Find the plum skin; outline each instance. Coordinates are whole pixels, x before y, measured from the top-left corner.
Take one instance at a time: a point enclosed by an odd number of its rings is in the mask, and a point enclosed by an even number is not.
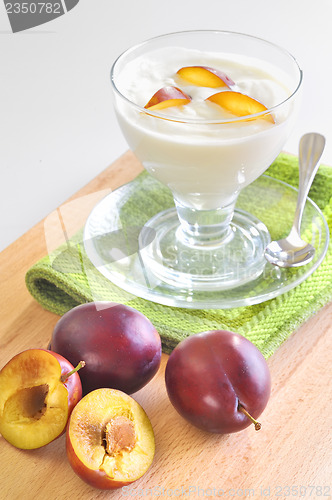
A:
[[[66,388],[68,392],[68,420],[73,409],[82,397],[82,385],[78,371],[70,375],[63,383]],[[65,375],[73,370],[74,366],[65,358],[59,354],[50,350],[45,350],[56,358],[60,365],[61,369],[61,376]]]
[[[109,387],[120,390],[128,394],[136,392],[148,383],[158,371],[161,359],[161,342],[160,335],[148,318],[133,308],[122,304],[102,302],[89,302],[75,307],[63,315],[55,326],[52,336],[50,349],[60,354],[70,361],[75,367],[81,359],[85,361],[85,367],[80,372],[80,376],[84,394],[101,387]]]
[[[90,469],[81,462],[77,457],[69,437],[69,433],[67,431],[66,436],[66,447],[67,457],[70,464],[76,474],[83,480],[92,487],[104,490],[117,489],[130,484],[135,481],[115,481],[107,475],[104,471],[100,470],[96,470]]]
[[[236,333],[223,330],[215,330],[193,335],[180,342],[172,352],[167,363],[165,373],[165,381],[168,395],[171,402],[179,414],[195,426],[209,432],[225,434],[239,431],[249,426],[251,422],[238,408],[239,402],[255,419],[262,413],[270,397],[271,383],[269,368],[263,355],[248,339]]]

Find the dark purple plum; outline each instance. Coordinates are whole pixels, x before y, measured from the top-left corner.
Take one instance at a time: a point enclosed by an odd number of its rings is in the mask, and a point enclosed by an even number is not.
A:
[[[80,375],[84,394],[99,388],[111,388],[120,390],[129,394],[136,392],[148,383],[157,372],[160,365],[161,355],[161,340],[159,334],[149,319],[137,310],[125,305],[107,302],[92,302],[75,307],[63,315],[55,326],[51,340],[51,349],[65,357],[75,366],[81,360],[85,361],[84,374],[82,369]]]
[[[257,430],[261,427],[255,419],[262,413],[269,399],[271,388],[271,381],[269,369],[265,359],[256,346],[243,336],[235,333],[223,330],[214,330],[193,335],[180,342],[171,354],[166,365],[165,378],[167,391],[171,402],[180,415],[197,427],[206,431],[223,434],[237,432],[254,423]]]

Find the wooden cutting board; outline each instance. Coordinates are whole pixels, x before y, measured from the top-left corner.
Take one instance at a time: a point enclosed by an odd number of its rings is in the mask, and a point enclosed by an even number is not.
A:
[[[239,433],[225,436],[207,434],[193,427],[181,418],[171,406],[165,390],[164,373],[167,356],[163,355],[159,372],[149,384],[133,396],[143,406],[150,418],[155,431],[156,453],[153,465],[145,476],[125,490],[103,491],[92,488],[77,477],[67,462],[64,436],[40,450],[23,451],[15,449],[0,436],[0,499],[49,500],[144,498],[257,498],[272,497],[332,498],[332,302],[320,311],[290,337],[268,361],[272,376],[273,386],[270,402],[261,417],[262,429],[257,433],[252,426]],[[25,289],[24,275],[30,266],[47,253],[43,220],[0,254],[0,286],[1,306],[0,333],[0,368],[15,354],[27,348],[45,348],[48,344],[53,328],[59,317],[41,308]],[[133,179],[143,168],[129,151],[70,199],[94,193],[93,202],[105,194],[105,189],[113,189]],[[82,227],[91,207],[87,205],[85,212],[71,214],[71,228],[73,232]]]

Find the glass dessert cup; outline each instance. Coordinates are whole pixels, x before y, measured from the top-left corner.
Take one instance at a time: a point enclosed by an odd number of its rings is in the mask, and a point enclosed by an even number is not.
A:
[[[263,251],[271,239],[267,228],[257,217],[235,207],[240,191],[260,177],[280,152],[291,131],[295,121],[302,78],[302,73],[296,61],[287,51],[266,41],[244,34],[216,31],[191,31],[165,35],[147,41],[124,52],[114,63],[111,74],[116,114],[123,133],[131,149],[149,173],[172,191],[175,207],[157,214],[149,220],[139,235],[139,263],[154,278],[148,280],[147,286],[159,286],[161,282],[168,290],[188,289],[188,297],[192,297],[192,292],[206,293],[235,288],[256,279],[263,271],[266,264]],[[145,78],[149,78],[149,70],[161,71],[158,65],[158,54],[165,49],[174,56],[174,67],[201,65],[206,52],[210,68],[210,60],[225,55],[234,63],[240,76],[250,60],[250,74],[265,74],[281,83],[284,93],[262,111],[239,116],[229,113],[219,115],[214,112],[212,118],[181,112],[184,106],[158,110],[144,107],[152,91],[143,87],[138,100],[131,93],[141,75],[128,72],[130,65],[139,61],[155,61],[146,70]],[[218,89],[204,89],[204,95],[213,95]],[[243,92],[240,85],[229,90]],[[180,86],[182,80],[174,80]],[[170,74],[175,73],[170,66]]]

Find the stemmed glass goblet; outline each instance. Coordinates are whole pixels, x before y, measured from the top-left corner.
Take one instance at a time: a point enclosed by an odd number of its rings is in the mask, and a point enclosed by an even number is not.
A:
[[[217,289],[231,289],[256,279],[265,267],[264,250],[269,241],[269,232],[263,223],[251,214],[236,209],[236,202],[240,192],[264,172],[280,152],[292,129],[296,115],[302,78],[302,73],[295,59],[285,50],[264,40],[244,34],[219,31],[190,31],[164,35],[151,39],[124,52],[114,63],[111,73],[111,80],[114,93],[116,114],[123,133],[130,147],[148,172],[171,190],[174,200],[174,208],[158,213],[145,225],[156,233],[152,241],[146,241],[143,231],[140,242],[140,258],[150,273],[168,290],[186,289],[190,292],[208,293]],[[267,101],[263,111],[238,114],[206,101],[208,97],[217,93],[219,89],[189,83],[179,77],[177,70],[186,67],[212,68],[225,68],[234,87],[221,90],[244,94],[255,94],[258,102]],[[160,108],[145,106],[154,91],[172,86],[194,96],[191,104]]]

